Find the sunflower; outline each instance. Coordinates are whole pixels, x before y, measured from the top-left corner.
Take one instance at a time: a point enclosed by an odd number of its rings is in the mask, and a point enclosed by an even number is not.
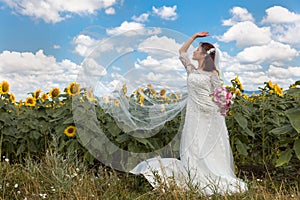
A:
[[[76,82],[72,82],[72,84],[71,82],[67,89],[67,94],[70,96],[75,96],[79,94],[80,92],[80,84],[76,84]]]
[[[35,99],[38,99],[40,95],[41,91],[40,89],[36,89],[38,90],[34,91],[33,96]]]
[[[247,94],[243,94],[242,97],[246,100],[250,99],[249,98]]]
[[[3,94],[7,94],[9,92],[10,86],[8,82],[6,81],[2,81],[2,83],[0,85],[0,93]]]
[[[45,93],[43,94],[42,94],[41,98],[43,102],[49,98],[48,96],[49,95]]]
[[[156,97],[156,91],[151,83],[150,82],[147,86],[150,91],[150,95],[151,93],[154,98]]]
[[[297,85],[295,84],[293,84],[288,87],[290,88],[297,88]]]
[[[159,96],[165,96],[165,95],[167,91],[165,89],[161,89],[163,90],[160,90],[159,94],[161,95]]]
[[[16,102],[15,95],[12,93],[10,93],[10,99],[12,103],[15,103]]]
[[[105,104],[108,104],[110,101],[108,96],[106,95],[101,98],[103,99]]]
[[[156,96],[156,91],[154,89],[150,89],[150,92],[155,99]]]
[[[238,77],[238,75],[236,75],[235,80],[235,81],[238,86],[242,84],[241,83]]]
[[[147,85],[148,89],[154,89],[153,85],[150,83]]]
[[[142,92],[144,92],[146,90],[142,87],[141,87],[138,89]]]
[[[26,97],[25,105],[28,106],[32,107],[36,105],[36,99],[33,97],[28,97],[27,99]]]
[[[49,93],[49,94],[51,97],[53,99],[58,97],[60,93],[60,89],[58,88],[52,88]]]
[[[141,106],[144,106],[144,96],[142,95],[141,94],[139,102]]]
[[[274,87],[275,92],[278,96],[282,97],[283,95],[282,87],[281,89],[278,84],[275,84]]]
[[[238,89],[236,89],[234,93],[235,94],[238,96],[241,96],[242,95],[240,90]]]
[[[114,105],[118,107],[120,106],[120,102],[118,100],[114,100]]]
[[[21,98],[18,103],[19,108],[20,107],[24,105],[23,100]]]
[[[243,85],[241,84],[240,83],[239,88],[241,91],[244,91]]]
[[[127,91],[127,87],[125,83],[122,88],[124,96],[125,94],[126,96]]]
[[[91,101],[96,101],[96,97],[95,99],[92,88],[87,88],[85,92],[85,94],[88,100]]]
[[[64,131],[64,134],[69,137],[74,137],[76,133],[76,127],[71,125],[72,126],[68,126]]]
[[[268,80],[267,85],[269,88],[270,89],[274,89],[274,86],[272,82],[270,80],[269,82]]]

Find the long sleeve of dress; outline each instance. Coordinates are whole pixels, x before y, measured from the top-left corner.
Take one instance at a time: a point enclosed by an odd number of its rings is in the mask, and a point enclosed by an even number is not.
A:
[[[180,54],[179,58],[182,63],[186,69],[186,70],[188,74],[192,72],[195,68],[195,67],[191,62],[187,55],[185,54],[187,53],[184,53]]]
[[[222,87],[222,84],[220,79],[218,75],[219,74],[213,73],[210,78],[211,88],[211,92],[213,93],[215,89]]]

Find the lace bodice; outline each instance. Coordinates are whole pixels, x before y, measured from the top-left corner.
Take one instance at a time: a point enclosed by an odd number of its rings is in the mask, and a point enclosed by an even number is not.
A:
[[[188,74],[187,82],[188,90],[188,107],[191,107],[192,112],[193,111],[203,111],[207,112],[209,111],[216,110],[217,106],[213,103],[211,95],[212,95],[215,89],[221,87],[222,85],[219,77],[218,74],[212,72],[204,71],[196,69],[194,65],[193,65],[185,54],[181,54],[183,55],[180,55],[180,59],[183,64],[185,67]]]

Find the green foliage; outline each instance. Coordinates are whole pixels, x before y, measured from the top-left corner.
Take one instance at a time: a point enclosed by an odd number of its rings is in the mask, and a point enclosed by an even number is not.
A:
[[[108,160],[113,158],[119,148],[130,152],[151,152],[168,145],[173,138],[178,136],[178,130],[182,119],[180,115],[170,121],[156,134],[148,138],[133,137],[119,128],[113,118],[105,112],[98,102],[86,95],[86,90],[82,88],[81,93],[74,95],[63,93],[52,99],[46,99],[36,98],[36,103],[33,107],[22,103],[16,103],[10,100],[10,94],[1,94],[0,105],[0,154],[14,162],[21,162],[27,156],[39,158],[45,154],[50,145],[55,139],[57,152],[63,155],[72,153],[86,160],[92,165],[96,159]],[[299,168],[300,152],[300,88],[292,87],[282,93],[278,88],[270,88],[270,83],[266,83],[265,87],[261,89],[261,93],[257,95],[247,96],[239,93],[226,118],[230,139],[235,161],[238,166],[247,165],[258,165],[263,167],[283,169],[284,170],[295,169]],[[64,133],[68,127],[76,125],[77,132],[90,137],[80,137],[74,132],[75,136],[68,136]],[[137,94],[129,97],[147,106],[148,101]],[[237,79],[233,83],[233,91],[243,88],[241,84]],[[160,95],[152,90],[144,90],[145,95]],[[105,138],[116,145],[109,148],[105,143]],[[97,156],[91,154],[87,149],[96,149]],[[166,101],[175,100],[165,97]],[[179,143],[174,147],[179,149]],[[293,85],[299,85],[299,81]],[[124,161],[120,157],[120,162]]]
[[[247,180],[248,186],[248,191],[244,193],[226,194],[224,195],[216,194],[208,196],[203,195],[199,187],[192,187],[187,190],[183,190],[172,183],[169,188],[162,184],[159,188],[154,189],[144,177],[126,173],[121,173],[107,167],[99,166],[95,167],[88,164],[76,155],[69,154],[61,155],[54,147],[58,145],[53,142],[46,153],[38,160],[28,157],[23,165],[17,164],[10,164],[7,158],[0,160],[0,200],[31,199],[35,200],[38,199],[64,200],[77,199],[99,199],[133,200],[131,199],[146,200],[175,199],[186,200],[194,199],[201,200],[213,199],[220,200],[253,199],[262,199],[267,200],[282,199],[299,199],[300,195],[299,187],[299,183],[293,182],[288,183],[283,180],[278,183],[267,179],[261,179]]]
[[[227,126],[230,134],[231,142],[234,154],[235,160],[238,165],[253,165],[274,169],[274,167],[282,170],[293,169],[297,173],[293,175],[299,176],[297,170],[300,165],[299,153],[300,149],[300,144],[299,140],[300,136],[300,88],[290,88],[282,93],[277,94],[273,92],[273,88],[269,87],[270,82],[261,88],[261,93],[250,97],[244,96],[242,95],[238,96],[230,111],[231,115],[226,117]],[[300,82],[296,82],[295,85]]]

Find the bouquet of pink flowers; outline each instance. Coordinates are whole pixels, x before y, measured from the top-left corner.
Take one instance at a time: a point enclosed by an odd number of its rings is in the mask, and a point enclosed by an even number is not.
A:
[[[227,114],[227,112],[232,104],[234,103],[235,95],[228,91],[225,87],[221,87],[216,89],[213,94],[213,101],[219,108],[219,112],[220,110],[221,115],[226,116]]]

